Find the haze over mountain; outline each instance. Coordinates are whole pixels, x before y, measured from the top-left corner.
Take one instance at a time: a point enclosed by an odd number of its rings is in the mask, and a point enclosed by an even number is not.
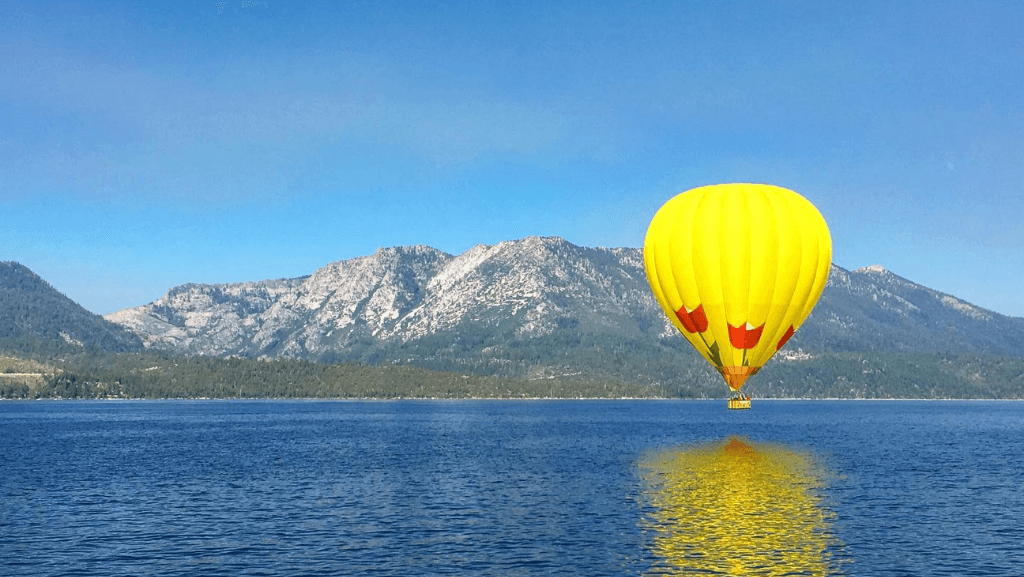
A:
[[[190,284],[176,287],[153,303],[108,314],[105,318],[136,333],[149,348],[191,354],[408,364],[445,369],[464,369],[482,373],[527,376],[590,370],[621,379],[623,371],[653,379],[669,370],[705,372],[695,355],[679,354],[689,347],[665,318],[647,286],[640,248],[582,248],[557,237],[533,237],[477,247],[457,256],[424,246],[385,248],[367,256],[329,264],[306,277],[215,285]],[[813,314],[781,353],[792,357],[799,351],[962,353],[1021,357],[1024,350],[1024,319],[1007,317],[904,279],[878,266],[849,271],[833,265],[829,282]]]

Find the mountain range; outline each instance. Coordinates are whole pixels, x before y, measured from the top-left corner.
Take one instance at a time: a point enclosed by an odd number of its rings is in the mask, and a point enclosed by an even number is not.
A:
[[[60,313],[67,322],[55,333],[67,344],[131,351],[142,348],[172,354],[263,359],[300,359],[332,363],[352,361],[373,365],[410,365],[433,369],[531,379],[573,376],[658,385],[685,393],[692,383],[713,381],[718,378],[668,322],[647,286],[641,248],[584,248],[557,237],[532,237],[490,245],[479,245],[456,256],[425,246],[381,248],[375,254],[332,263],[305,277],[226,284],[187,284],[173,288],[153,303],[111,313],[102,318]],[[886,354],[1024,358],[1024,319],[1001,315],[915,283],[875,265],[851,271],[833,265],[825,291],[812,314],[777,357],[779,384],[798,367],[818,371],[826,386],[854,368],[834,369],[850,358],[883,367],[919,365],[919,360],[880,361]],[[20,276],[24,290],[31,271],[11,263],[1,280]],[[71,302],[48,293],[46,308]],[[53,338],[54,327],[36,334]],[[829,368],[813,362],[830,357]],[[765,391],[782,385],[764,384]]]
[[[175,287],[154,303],[109,314],[106,319],[136,333],[148,348],[178,353],[259,358],[298,358],[330,362],[355,361],[373,364],[410,364],[428,368],[531,378],[581,373],[608,378],[659,382],[704,376],[709,371],[665,318],[647,285],[640,248],[586,248],[556,237],[531,237],[492,245],[479,245],[457,256],[424,246],[383,248],[371,255],[332,263],[305,277],[218,285],[192,284]],[[781,353],[784,359],[829,352],[888,352],[992,355],[1018,357],[1024,355],[1024,319],[1004,316],[912,282],[877,266],[849,271],[835,265],[816,310]]]

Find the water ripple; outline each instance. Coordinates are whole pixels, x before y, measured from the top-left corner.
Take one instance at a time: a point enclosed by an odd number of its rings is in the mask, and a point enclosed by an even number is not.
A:
[[[1017,403],[762,403],[747,415],[728,414],[717,402],[208,402],[121,402],[0,403],[0,576],[115,575],[634,575],[675,572],[667,557],[688,558],[691,567],[707,561],[713,536],[694,537],[693,515],[729,515],[695,484],[665,494],[668,513],[658,518],[642,464],[643,456],[740,436],[752,447],[782,446],[781,454],[811,455],[815,466],[763,484],[751,497],[766,503],[788,490],[794,496],[783,513],[761,510],[749,538],[765,544],[783,535],[804,535],[749,556],[753,574],[818,574],[822,567],[851,575],[1020,575],[1024,499],[1017,482],[1024,472],[1024,423]],[[663,527],[674,536],[655,547]],[[807,531],[794,533],[794,520],[800,520]]]

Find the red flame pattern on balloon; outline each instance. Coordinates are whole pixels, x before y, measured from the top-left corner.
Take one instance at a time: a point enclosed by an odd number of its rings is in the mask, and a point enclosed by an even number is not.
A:
[[[795,327],[791,324],[779,341],[776,347],[776,351],[777,350],[781,349],[795,333]]]
[[[676,315],[686,330],[691,333],[702,333],[708,329],[708,320],[701,303],[696,309],[688,312],[685,306],[676,311]]]
[[[746,322],[738,326],[728,325],[730,342],[735,349],[751,349],[755,347],[760,339],[764,328],[764,324],[754,328],[748,328]]]

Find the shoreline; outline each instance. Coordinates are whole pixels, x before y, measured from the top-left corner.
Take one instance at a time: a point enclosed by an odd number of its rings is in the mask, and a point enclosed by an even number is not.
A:
[[[646,402],[650,401],[673,402],[719,402],[727,400],[727,397],[713,398],[626,397],[244,397],[162,397],[158,398],[128,397],[78,398],[44,397],[30,399],[8,398],[0,398],[0,402],[56,402],[60,401],[81,402],[107,401],[114,402],[149,401],[157,402],[166,401],[220,401],[227,402],[260,401],[278,401],[312,402],[319,401],[344,402],[382,402],[435,401],[453,402],[470,401],[474,402],[485,401],[505,402],[510,401],[578,401],[582,402],[625,401]],[[753,398],[758,402],[805,402],[809,401],[822,402],[1024,402],[1023,398],[853,398],[831,397],[794,397],[772,398]]]

